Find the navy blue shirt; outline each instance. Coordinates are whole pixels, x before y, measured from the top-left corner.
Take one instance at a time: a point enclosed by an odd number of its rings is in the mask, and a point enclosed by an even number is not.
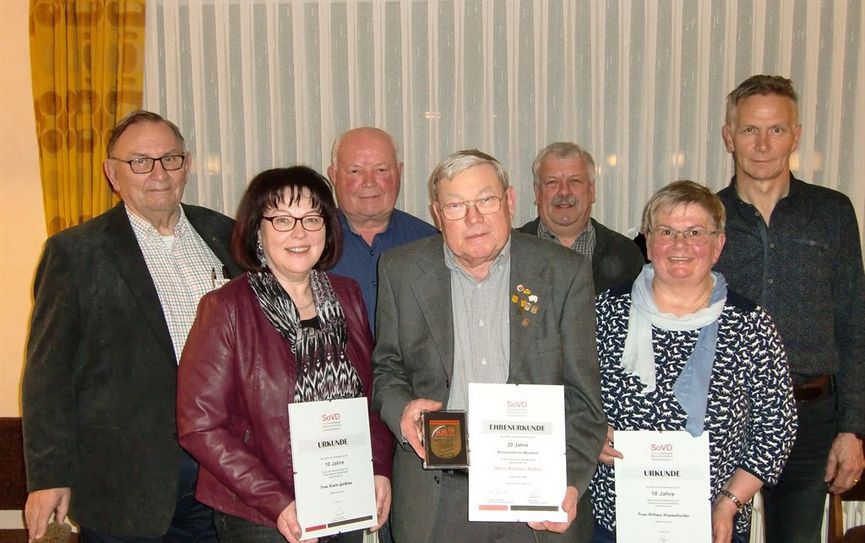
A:
[[[839,398],[839,432],[865,433],[865,332],[865,277],[856,215],[850,199],[839,192],[795,179],[791,175],[789,194],[776,203],[767,226],[758,210],[737,195],[735,176],[729,186],[718,193],[726,208],[726,243],[714,269],[724,275],[730,288],[751,299],[768,312],[776,324],[786,349],[794,382],[820,375],[836,375]]]
[[[375,332],[375,316],[377,285],[377,262],[382,253],[389,249],[436,234],[436,228],[422,220],[400,210],[394,208],[387,229],[374,237],[372,247],[366,243],[362,236],[352,230],[341,210],[338,210],[338,216],[343,228],[343,236],[344,242],[342,255],[338,263],[329,271],[335,274],[352,278],[359,284],[366,306],[371,329]]]

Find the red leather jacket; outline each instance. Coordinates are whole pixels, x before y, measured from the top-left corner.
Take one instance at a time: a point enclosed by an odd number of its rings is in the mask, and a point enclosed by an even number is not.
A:
[[[295,360],[290,344],[267,320],[244,274],[221,288],[204,296],[199,305],[197,317],[188,337],[178,371],[177,421],[180,443],[201,464],[195,497],[218,510],[261,525],[274,526],[278,516],[294,499],[293,474],[287,405],[293,400],[295,384]],[[373,342],[360,289],[353,280],[338,276],[328,275],[346,318],[347,332],[347,355],[357,369],[367,398],[371,397],[372,379],[371,354]],[[378,413],[370,411],[370,419],[374,474],[390,477],[393,452],[393,436],[379,418]]]

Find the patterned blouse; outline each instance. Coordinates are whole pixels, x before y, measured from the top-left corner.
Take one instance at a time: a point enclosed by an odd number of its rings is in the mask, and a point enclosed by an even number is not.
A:
[[[797,421],[786,354],[774,324],[764,310],[731,291],[719,319],[718,340],[709,391],[705,427],[710,433],[710,479],[712,500],[738,467],[746,470],[770,486],[777,482],[795,439]],[[598,356],[600,365],[602,399],[609,424],[616,430],[685,430],[686,414],[675,398],[673,387],[696,343],[699,331],[668,331],[653,327],[653,345],[656,361],[656,389],[647,395],[640,392],[645,388],[636,376],[625,373],[620,363],[627,331],[631,303],[630,288],[608,290],[596,299]],[[591,484],[594,515],[598,524],[611,531],[616,531],[614,467],[599,463]],[[751,508],[749,503],[739,515],[734,528],[738,532],[745,532],[750,524]]]

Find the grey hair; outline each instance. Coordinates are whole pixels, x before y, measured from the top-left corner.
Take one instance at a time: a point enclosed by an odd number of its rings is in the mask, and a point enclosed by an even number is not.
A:
[[[644,207],[642,216],[641,233],[647,236],[654,227],[659,213],[670,210],[679,205],[696,204],[705,210],[710,216],[715,224],[716,232],[724,232],[726,217],[725,208],[720,198],[706,187],[693,181],[687,180],[679,180],[671,183],[655,192]]]
[[[496,175],[505,191],[509,186],[509,177],[507,172],[500,162],[490,155],[476,149],[458,151],[443,159],[434,169],[430,176],[428,184],[430,203],[436,202],[436,189],[439,182],[444,179],[451,179],[460,173],[475,166],[484,165],[490,165],[495,169]]]
[[[582,159],[586,164],[589,176],[592,183],[596,181],[596,164],[591,154],[575,143],[567,142],[556,142],[548,145],[539,151],[532,164],[532,171],[535,187],[540,183],[539,174],[539,170],[542,162],[549,154],[559,159],[578,157]]]
[[[110,132],[106,147],[107,156],[111,156],[113,149],[121,135],[131,126],[145,122],[165,124],[173,133],[182,150],[186,152],[185,140],[179,129],[175,124],[156,113],[144,110],[133,110],[123,117],[114,127]]]

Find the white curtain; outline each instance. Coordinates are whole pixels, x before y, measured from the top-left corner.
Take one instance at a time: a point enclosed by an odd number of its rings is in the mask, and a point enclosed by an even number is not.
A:
[[[374,125],[390,131],[400,145],[405,171],[399,208],[429,220],[426,180],[436,162],[457,149],[476,147],[496,156],[508,168],[517,191],[516,226],[535,217],[530,167],[537,149],[556,140],[574,141],[592,152],[600,168],[594,217],[630,237],[636,234],[642,207],[653,191],[673,180],[689,178],[719,190],[732,176],[732,162],[720,139],[726,93],[755,72],[791,76],[800,94],[801,144],[790,165],[799,178],[840,190],[852,198],[865,240],[865,9],[859,0],[434,0],[155,0],[148,2],[144,105],[179,123],[196,158],[185,200],[233,214],[246,183],[263,168],[302,163],[323,171],[329,163],[332,140],[351,126]]]
[[[509,170],[518,193],[516,225],[535,217],[530,167],[537,149],[555,140],[575,141],[592,152],[600,168],[594,217],[631,237],[637,230],[642,206],[653,191],[672,180],[690,178],[719,190],[732,175],[732,162],[721,141],[725,94],[754,73],[778,73],[792,78],[799,92],[803,136],[791,166],[798,177],[843,191],[852,199],[859,215],[860,237],[865,228],[865,14],[861,0],[620,0],[616,1],[584,0],[364,0],[350,1],[266,0],[161,0],[148,2],[145,105],[176,121],[190,141],[196,161],[186,200],[233,214],[246,183],[262,169],[299,163],[325,170],[334,137],[352,126],[373,125],[388,129],[400,144],[405,170],[399,207],[429,220],[426,181],[435,163],[456,149],[475,147],[497,156]]]

